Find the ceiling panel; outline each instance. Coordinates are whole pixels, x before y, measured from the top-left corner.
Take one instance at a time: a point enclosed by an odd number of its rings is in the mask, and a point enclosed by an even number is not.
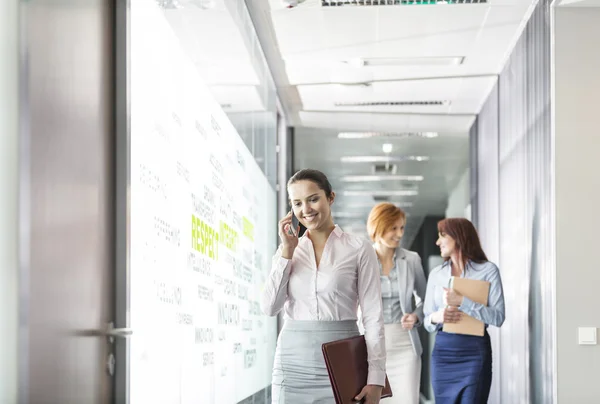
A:
[[[321,12],[317,9],[305,10],[282,10],[273,13],[273,21],[278,33],[278,42],[291,84],[302,84],[343,81],[389,80],[399,78],[465,75],[499,73],[505,54],[516,38],[524,16],[530,6],[529,2],[521,2],[513,6],[499,5],[495,2],[490,5],[468,5],[457,7],[402,7],[371,10],[366,13],[358,8],[349,10],[331,9]],[[385,57],[437,57],[442,56],[460,56],[465,58],[461,66],[396,66],[353,68],[343,64],[345,60],[356,58]],[[347,24],[335,25],[335,36],[329,33],[331,24],[348,16]],[[299,27],[305,23],[312,27],[309,33]],[[361,38],[349,45],[349,37]]]
[[[496,76],[454,79],[437,79],[383,82],[374,82],[368,85],[342,85],[338,84],[326,85],[314,85],[298,86],[299,93],[303,101],[304,109],[309,110],[342,111],[397,112],[431,113],[444,114],[452,113],[465,114],[474,114],[478,113],[485,96],[496,81]],[[336,107],[336,103],[393,102],[411,102],[414,101],[418,102],[441,101],[449,101],[449,105],[433,106],[389,106],[353,107],[341,105]]]
[[[466,6],[464,7],[433,8],[423,7],[371,8],[367,9],[355,8],[345,9],[341,8],[321,10],[317,9],[302,10],[300,6],[296,9],[273,11],[272,16],[280,51],[285,62],[297,58],[316,57],[320,59],[341,59],[357,57],[428,56],[446,53],[460,55],[468,51],[473,42],[487,12],[489,6]]]

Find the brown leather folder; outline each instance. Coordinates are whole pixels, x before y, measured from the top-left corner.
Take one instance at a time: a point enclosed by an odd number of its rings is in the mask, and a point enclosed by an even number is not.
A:
[[[487,305],[490,286],[490,282],[486,281],[469,279],[457,277],[451,277],[450,284],[450,288],[476,302],[485,305]],[[485,325],[483,322],[463,313],[461,320],[456,323],[444,323],[443,328],[443,332],[469,335],[484,336]]]
[[[322,345],[322,349],[325,361],[335,398],[337,404],[345,404],[358,403],[354,399],[362,390],[367,383],[368,370],[367,349],[364,336],[358,336],[326,343]],[[392,390],[386,375],[385,385],[382,392],[382,398],[388,397],[392,397]]]

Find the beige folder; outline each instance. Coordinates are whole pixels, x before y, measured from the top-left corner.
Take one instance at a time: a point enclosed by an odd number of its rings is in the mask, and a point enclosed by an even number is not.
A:
[[[490,282],[486,281],[462,278],[451,276],[449,287],[458,293],[470,299],[475,302],[487,306],[490,286]],[[460,321],[456,323],[444,323],[443,328],[444,332],[479,336],[483,336],[485,326],[483,322],[463,313]]]

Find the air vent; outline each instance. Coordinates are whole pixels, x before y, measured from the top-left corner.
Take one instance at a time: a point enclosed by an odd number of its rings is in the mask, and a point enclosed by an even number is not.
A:
[[[373,167],[373,174],[395,174],[397,170],[397,165],[395,164],[374,164]]]
[[[343,139],[360,139],[380,137],[389,138],[400,138],[415,137],[430,138],[434,138],[438,136],[438,132],[417,132],[397,133],[389,132],[391,133],[381,132],[341,132],[338,134],[338,138]]]
[[[488,0],[321,0],[322,7],[354,6],[397,6],[420,5],[433,5],[440,4],[438,5],[467,4],[486,4]]]
[[[450,105],[450,101],[381,101],[379,102],[336,102],[334,105],[337,107],[352,107],[356,106],[359,107],[382,106],[445,106]]]

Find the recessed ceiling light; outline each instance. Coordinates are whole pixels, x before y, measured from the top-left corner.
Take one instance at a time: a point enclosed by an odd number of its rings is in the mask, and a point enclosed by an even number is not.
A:
[[[349,175],[347,176],[340,177],[339,181],[346,182],[363,182],[386,181],[423,181],[424,177],[420,175]]]
[[[343,195],[348,196],[414,196],[418,195],[418,191],[414,189],[403,189],[401,190],[349,190],[343,191]]]
[[[430,157],[426,156],[345,156],[341,158],[341,162],[346,163],[364,163],[391,162],[414,161],[428,161]]]
[[[396,138],[413,137],[433,138],[438,137],[438,132],[412,132],[402,133],[368,132],[342,132],[338,134],[338,138],[343,139],[360,139],[378,137]]]
[[[393,149],[393,145],[390,143],[386,143],[382,145],[382,151],[387,154],[391,153]]]

